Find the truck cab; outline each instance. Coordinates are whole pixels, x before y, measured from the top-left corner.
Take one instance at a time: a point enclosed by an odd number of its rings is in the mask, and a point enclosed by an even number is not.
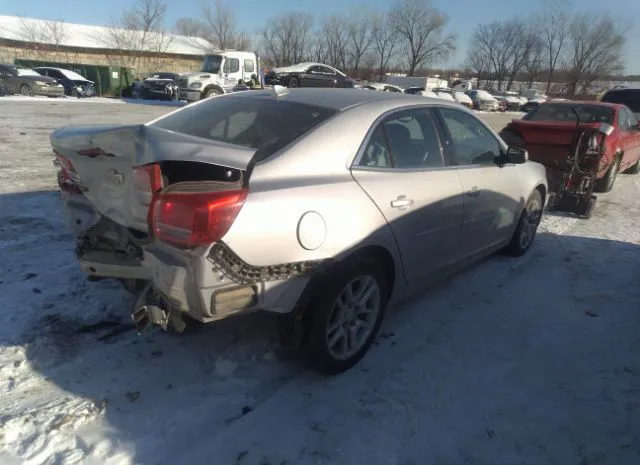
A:
[[[192,102],[206,98],[230,92],[238,83],[240,79],[247,82],[253,74],[260,75],[259,70],[260,63],[256,54],[252,52],[226,50],[205,55],[202,62],[201,71],[183,75],[178,82],[180,99]]]

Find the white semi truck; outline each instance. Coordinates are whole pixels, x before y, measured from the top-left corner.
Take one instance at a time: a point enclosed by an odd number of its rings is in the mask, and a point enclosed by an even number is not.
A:
[[[253,74],[261,77],[259,57],[253,52],[226,50],[211,53],[204,56],[201,67],[201,71],[182,75],[178,82],[179,92],[179,99],[192,102],[206,98],[227,93],[237,85],[240,78],[247,83]]]

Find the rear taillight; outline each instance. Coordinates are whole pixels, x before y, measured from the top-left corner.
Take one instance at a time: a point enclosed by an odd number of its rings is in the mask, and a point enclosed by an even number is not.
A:
[[[133,184],[137,200],[144,206],[150,206],[153,200],[154,195],[164,188],[160,165],[155,164],[141,166],[133,168]]]
[[[243,205],[248,193],[246,189],[209,193],[162,193],[157,196],[152,207],[152,226],[155,237],[166,242],[179,246],[189,248],[207,245],[219,241],[228,231]]]
[[[74,181],[74,177],[77,177],[75,169],[72,163],[65,157],[55,150],[54,149],[55,158],[53,163],[58,169],[57,177],[58,185],[61,190],[80,195],[81,191]]]

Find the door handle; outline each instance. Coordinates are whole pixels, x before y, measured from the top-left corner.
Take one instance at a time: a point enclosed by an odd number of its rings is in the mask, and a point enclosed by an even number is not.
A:
[[[399,195],[396,200],[391,201],[391,206],[394,208],[405,209],[407,208],[415,202],[411,199],[409,199],[405,196],[403,195]]]
[[[479,196],[481,192],[476,185],[472,189],[466,192],[466,195],[473,197],[477,197]]]

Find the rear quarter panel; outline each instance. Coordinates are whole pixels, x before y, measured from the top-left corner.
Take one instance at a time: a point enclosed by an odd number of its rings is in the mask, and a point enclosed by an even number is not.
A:
[[[351,164],[369,128],[378,114],[375,110],[357,107],[334,117],[299,140],[284,152],[256,165],[249,182],[250,193],[236,220],[223,239],[243,260],[252,265],[263,266],[331,258],[341,258],[369,244],[386,248],[395,260],[397,269],[400,262],[394,238],[382,214],[353,178],[350,171]],[[299,222],[306,212],[317,212],[323,219],[326,231],[324,242],[314,250],[307,250],[301,245],[298,235]]]

